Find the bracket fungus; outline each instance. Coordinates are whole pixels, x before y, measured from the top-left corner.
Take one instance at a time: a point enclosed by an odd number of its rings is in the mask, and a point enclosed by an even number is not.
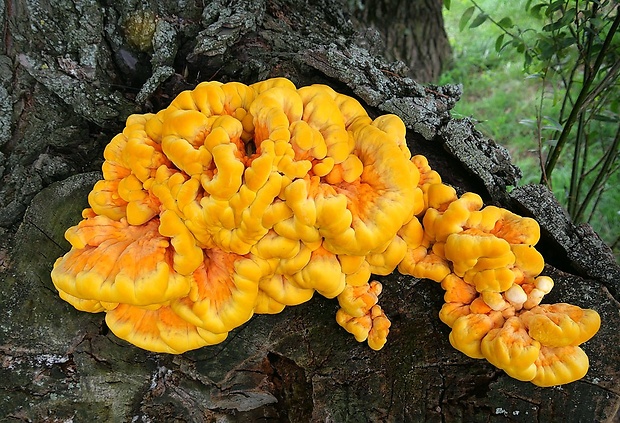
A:
[[[372,274],[387,275],[397,268],[402,273],[439,282],[445,291],[445,303],[438,317],[451,328],[450,341],[454,347],[474,358],[484,358],[513,377],[543,386],[567,383],[585,376],[589,361],[579,346],[596,333],[601,323],[597,312],[566,304],[539,305],[554,283],[541,273],[545,261],[534,247],[540,235],[537,222],[494,206],[483,207],[482,198],[471,192],[459,197],[453,188],[444,184],[422,155],[412,157],[405,140],[406,127],[396,115],[384,115],[372,120],[358,101],[320,84],[297,89],[288,79],[276,78],[253,84],[205,82],[181,94],[165,109],[155,114],[131,115],[123,132],[114,137],[104,151],[103,179],[95,184],[81,222],[65,232],[72,249],[55,262],[51,277],[62,298],[83,312],[106,312],[106,324],[118,336],[142,348],[157,352],[178,353],[222,342],[230,331],[248,321],[254,313],[278,313],[285,307],[307,302],[315,292],[339,300],[338,324],[377,351],[384,346],[391,324],[378,301],[383,286],[370,278]]]

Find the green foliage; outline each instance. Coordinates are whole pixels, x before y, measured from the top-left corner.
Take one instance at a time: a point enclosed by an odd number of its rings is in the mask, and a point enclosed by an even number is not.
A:
[[[618,2],[610,0],[593,1],[555,0],[508,2],[496,2],[492,0],[453,0],[445,17],[446,27],[456,55],[454,67],[442,77],[442,82],[460,82],[465,84],[466,103],[474,100],[475,110],[464,107],[456,110],[483,120],[479,128],[509,147],[518,164],[524,169],[526,184],[538,180],[550,186],[576,222],[589,221],[609,244],[620,248],[620,170],[620,44]]]

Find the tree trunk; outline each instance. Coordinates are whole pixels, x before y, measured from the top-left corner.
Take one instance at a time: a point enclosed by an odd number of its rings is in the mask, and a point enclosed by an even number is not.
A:
[[[442,10],[444,3],[440,0],[364,0],[354,2],[350,1],[353,5],[354,16],[359,22],[360,28],[371,27],[377,30],[381,36],[384,46],[382,53],[387,60],[400,60],[408,66],[410,76],[421,82],[432,82],[437,80],[451,58],[451,50],[447,35],[444,29]]]
[[[620,403],[620,343],[618,338],[620,270],[604,245],[587,226],[574,226],[548,191],[540,186],[516,188],[508,195],[506,186],[516,186],[519,174],[504,149],[477,132],[469,120],[454,120],[449,113],[460,95],[458,87],[422,86],[399,73],[399,67],[368,52],[369,40],[355,31],[338,0],[260,0],[193,2],[144,1],[129,3],[60,0],[32,2],[18,0],[0,3],[4,41],[0,53],[0,327],[0,416],[9,421],[195,421],[323,421],[338,422],[473,421],[615,421]],[[540,248],[548,263],[545,273],[556,279],[550,302],[566,301],[598,310],[604,322],[600,332],[585,345],[592,368],[583,380],[555,389],[544,389],[514,380],[485,361],[471,359],[453,349],[448,341],[449,328],[437,318],[444,294],[437,283],[396,274],[378,278],[384,285],[381,303],[393,322],[387,345],[378,353],[357,342],[334,322],[338,302],[318,297],[276,315],[258,315],[230,334],[224,343],[178,355],[149,353],[120,340],[107,330],[103,315],[79,312],[59,298],[50,279],[52,264],[70,247],[63,237],[64,230],[79,221],[87,195],[100,174],[104,146],[123,128],[127,114],[160,110],[178,93],[202,80],[254,82],[272,76],[286,76],[300,86],[321,82],[358,99],[372,116],[396,112],[407,125],[407,143],[413,153],[427,156],[432,167],[457,189],[477,192],[488,202],[537,219],[543,227]]]

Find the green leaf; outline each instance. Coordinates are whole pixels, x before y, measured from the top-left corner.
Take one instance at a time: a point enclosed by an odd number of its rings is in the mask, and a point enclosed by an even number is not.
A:
[[[502,50],[503,46],[503,42],[505,34],[500,34],[497,38],[495,44],[495,49],[498,53]]]
[[[553,150],[557,144],[558,140],[556,139],[547,139],[549,140],[545,140],[545,144],[547,145]]]
[[[532,57],[529,51],[527,50],[525,50],[524,55],[524,69],[528,70],[532,62]]]
[[[536,120],[532,119],[521,119],[519,122],[519,124],[535,128],[537,127],[537,123]]]
[[[559,45],[559,50],[562,50],[575,44],[576,44],[576,40],[572,35],[566,34],[560,34],[563,35],[567,35],[560,40]]]
[[[563,129],[563,125],[558,122],[558,121],[551,117],[546,115],[542,116],[548,123],[549,121],[549,125],[545,125],[546,128],[555,130],[560,131],[564,130]]]
[[[531,79],[542,79],[543,77],[544,76],[540,73],[534,73],[532,74],[528,74],[525,78],[526,80]]]
[[[521,39],[515,38],[514,37],[510,43],[516,49],[518,53],[522,53],[525,51],[525,47],[526,47],[524,43]]]
[[[514,25],[510,17],[503,17],[498,23],[498,25],[504,28],[509,29],[514,27]]]
[[[475,10],[475,6],[471,6],[463,12],[463,14],[460,19],[459,24],[459,30],[462,31],[467,25],[467,24],[471,18]]]
[[[543,31],[550,32],[559,30],[572,24],[574,21],[576,14],[576,8],[571,8],[563,13],[557,20],[549,24],[545,25],[542,29]]]
[[[548,5],[545,3],[538,3],[530,9],[530,14],[534,17],[540,19],[541,17],[541,13],[542,9],[547,7]]]
[[[565,24],[567,26],[573,23],[575,19],[577,12],[575,8],[573,7],[564,12],[564,13],[561,19]]]
[[[543,61],[549,61],[557,52],[557,47],[554,43],[554,41],[551,37],[541,36],[538,41],[537,46],[540,53],[540,56]]]
[[[445,6],[446,10],[450,10],[451,2],[451,0],[443,0],[444,8]]]
[[[552,2],[551,2],[548,7],[546,13],[547,16],[549,16],[554,12],[559,10],[563,8],[565,4],[565,0],[556,0]]]
[[[476,16],[476,17],[470,25],[469,28],[475,28],[483,24],[488,18],[488,14],[481,12],[481,13]]]
[[[597,114],[593,114],[593,119],[598,121],[605,122],[618,122],[618,115],[613,115]]]

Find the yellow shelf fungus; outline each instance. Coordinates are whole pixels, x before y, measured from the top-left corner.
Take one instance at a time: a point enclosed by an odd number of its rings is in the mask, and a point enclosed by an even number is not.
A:
[[[377,281],[368,282],[372,274],[385,275],[397,268],[401,273],[434,280],[446,291],[439,318],[451,328],[450,343],[470,357],[484,358],[513,377],[543,386],[567,383],[582,377],[588,369],[587,355],[578,347],[595,334],[601,324],[597,312],[566,304],[539,305],[553,286],[552,279],[540,275],[545,261],[534,247],[541,233],[536,222],[495,206],[484,207],[481,197],[469,192],[459,197],[453,188],[444,184],[422,155],[412,157],[406,142],[406,127],[395,114],[371,119],[358,101],[320,84],[297,89],[288,79],[276,78],[253,84],[206,82],[180,94],[167,108],[155,114],[131,115],[123,131],[112,139],[104,151],[103,179],[95,184],[81,222],[64,234],[73,248],[55,262],[51,277],[62,299],[85,312],[106,312],[106,323],[116,335],[144,349],[175,354],[222,342],[230,331],[246,322],[255,313],[278,313],[285,307],[307,302],[315,293],[338,300],[337,323],[376,351],[385,345],[391,323],[378,302],[382,287]]]

